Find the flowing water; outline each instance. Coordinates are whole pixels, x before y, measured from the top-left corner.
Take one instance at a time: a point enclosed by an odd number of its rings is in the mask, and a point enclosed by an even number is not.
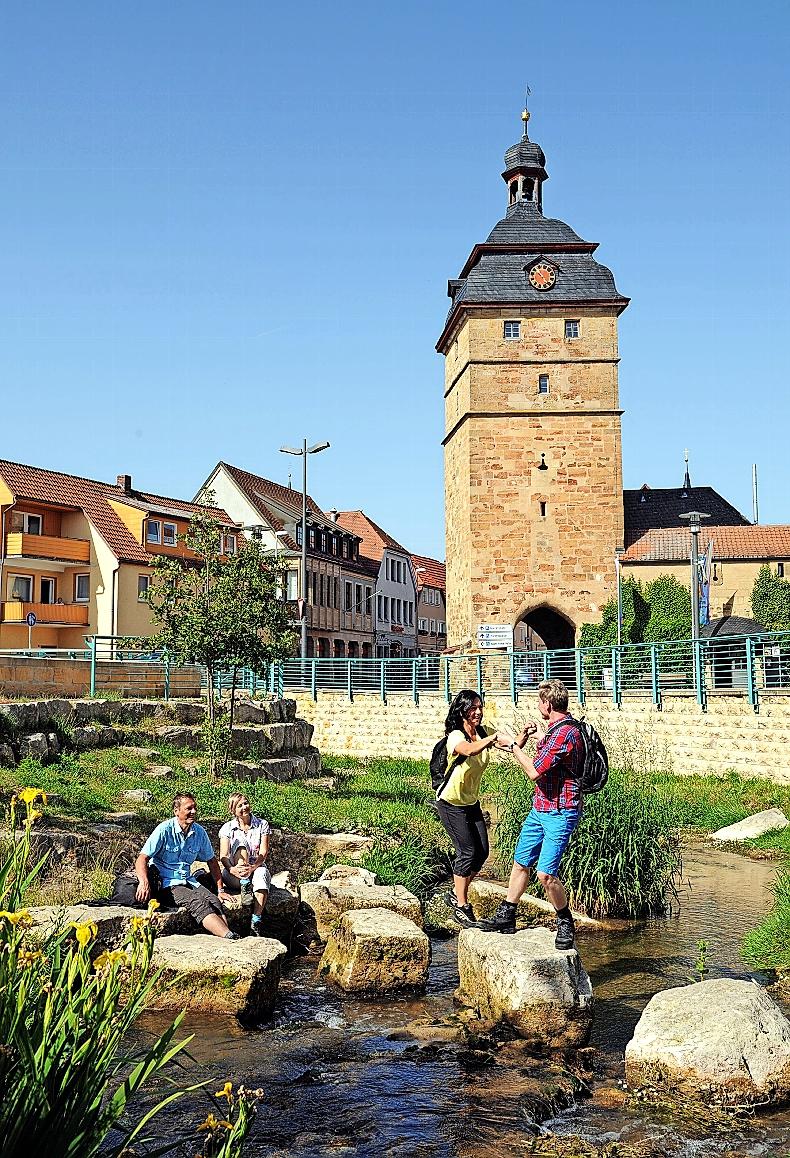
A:
[[[220,1020],[193,1016],[184,1026],[197,1035],[190,1049],[201,1070],[221,1087],[226,1079],[264,1090],[261,1108],[245,1154],[269,1158],[394,1155],[499,1158],[528,1152],[530,1141],[539,1131],[530,1112],[529,1083],[518,1063],[446,1042],[403,1040],[397,1032],[412,1020],[449,1017],[457,979],[455,939],[434,942],[429,989],[423,998],[363,1002],[343,999],[315,980],[315,959],[296,960],[286,968],[273,1024],[251,1032]],[[776,1158],[790,1152],[790,1111],[716,1125],[640,1105],[625,1107],[622,1090],[623,1050],[646,1003],[655,992],[690,980],[700,938],[708,941],[709,976],[749,977],[738,954],[739,941],[769,907],[768,887],[776,866],[722,851],[687,849],[679,912],[668,918],[578,936],[578,947],[594,987],[596,1002],[592,1044],[596,1051],[592,1093],[542,1125],[557,1135],[579,1135],[600,1147],[615,1140],[633,1144],[652,1139],[655,1153],[680,1158]],[[182,1136],[186,1125],[175,1109],[156,1130]],[[163,1023],[149,1014],[142,1027],[155,1030]]]

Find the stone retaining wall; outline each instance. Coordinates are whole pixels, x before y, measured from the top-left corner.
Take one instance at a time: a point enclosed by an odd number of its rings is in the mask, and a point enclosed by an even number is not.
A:
[[[625,700],[619,708],[609,700],[588,698],[585,710],[572,701],[571,711],[582,713],[598,727],[608,746],[613,764],[631,756],[639,767],[645,762],[679,773],[722,774],[732,768],[742,775],[758,776],[790,784],[790,694],[762,694],[757,714],[743,697],[724,694],[709,696],[707,711],[702,711],[693,696],[665,695],[662,710],[658,710],[647,700]],[[320,693],[317,700],[296,693],[298,715],[315,725],[314,742],[322,752],[360,756],[376,755],[427,759],[438,737],[442,735],[448,705],[441,695],[421,695],[417,706],[408,695],[390,696],[386,705],[376,696],[358,696],[352,701],[338,693]],[[509,697],[486,696],[485,725],[515,725],[527,718],[538,718],[535,697],[523,697],[515,707]]]
[[[85,659],[50,659],[45,657],[7,656],[0,658],[0,696],[41,699],[51,697],[78,698],[89,694],[90,678],[90,661]],[[165,693],[163,668],[161,664],[141,662],[129,663],[118,660],[110,662],[98,660],[96,678],[98,694],[108,690],[132,697],[162,698]],[[201,694],[199,668],[171,666],[169,674],[169,695],[176,697],[196,697]]]

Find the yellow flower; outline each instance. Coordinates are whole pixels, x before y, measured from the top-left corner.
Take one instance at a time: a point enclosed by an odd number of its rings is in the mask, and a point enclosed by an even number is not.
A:
[[[122,950],[115,950],[101,953],[94,961],[94,966],[97,972],[113,966],[120,961],[123,965],[129,964],[129,958],[127,953]]]
[[[232,1123],[226,1120],[218,1119],[211,1111],[207,1116],[206,1120],[197,1127],[197,1131],[215,1131],[221,1128],[229,1130],[233,1129]]]
[[[42,950],[24,950],[18,954],[18,964],[23,967],[28,967],[43,956]]]
[[[155,899],[151,898],[148,903],[148,913],[152,914],[161,907],[159,902]]]
[[[70,927],[75,928],[75,937],[80,947],[84,948],[98,934],[98,927],[95,922],[83,922],[85,923],[72,922]]]
[[[40,797],[46,806],[47,800],[46,794],[40,789],[28,787],[20,791],[18,795],[18,799],[27,805],[31,805]]]
[[[222,1089],[216,1092],[214,1096],[219,1098],[220,1097],[226,1098],[229,1104],[232,1102],[233,1096],[232,1092],[233,1088],[231,1081],[227,1081]]]
[[[33,924],[33,919],[26,908],[17,912],[0,911],[0,919],[4,919],[14,926],[21,924],[27,927]]]
[[[30,817],[31,821],[35,821],[39,819],[44,815],[42,810],[38,809],[31,809],[30,813]]]

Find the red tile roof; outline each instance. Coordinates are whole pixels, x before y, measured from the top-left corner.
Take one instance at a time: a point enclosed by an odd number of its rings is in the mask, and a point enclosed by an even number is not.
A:
[[[380,562],[386,549],[391,549],[408,555],[409,552],[362,511],[339,511],[336,521],[345,529],[360,538],[361,542],[360,547],[361,553],[372,559]]]
[[[713,558],[720,561],[735,560],[764,562],[790,559],[790,525],[747,525],[741,526],[715,526],[703,525],[699,537],[700,554],[707,549],[708,541],[713,540]],[[691,535],[687,527],[649,529],[628,547],[622,558],[624,563],[655,563],[687,561],[690,557]]]
[[[435,559],[412,554],[411,558],[415,569],[418,587],[429,586],[445,591],[446,587],[446,571],[445,564]]]
[[[166,505],[167,512],[187,518],[192,514],[208,509],[199,505],[134,490],[131,494],[126,494],[121,486],[0,459],[0,476],[17,499],[46,503],[82,510],[118,559],[125,562],[149,563],[152,555],[133,536],[110,504],[109,499],[131,502],[135,506],[158,513]],[[211,508],[211,512],[225,525],[236,526],[225,511]]]

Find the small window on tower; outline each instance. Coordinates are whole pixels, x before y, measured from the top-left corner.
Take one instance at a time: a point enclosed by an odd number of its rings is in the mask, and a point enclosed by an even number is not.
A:
[[[516,320],[509,320],[504,322],[504,327],[503,332],[505,340],[515,340],[520,338],[520,321]]]
[[[576,339],[580,337],[580,324],[579,320],[568,320],[566,319],[564,324],[565,338],[568,339]]]
[[[544,518],[546,517],[547,509],[547,503],[544,501],[540,501],[540,516]]]
[[[540,374],[538,382],[538,394],[549,394],[549,378],[548,374]]]
[[[785,566],[784,562],[777,562],[777,576],[781,578],[785,577]]]

